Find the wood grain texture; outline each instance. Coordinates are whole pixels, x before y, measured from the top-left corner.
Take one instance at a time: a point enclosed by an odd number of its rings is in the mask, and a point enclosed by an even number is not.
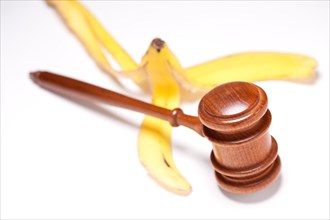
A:
[[[268,131],[271,123],[271,114],[267,107],[268,102],[266,94],[261,88],[251,83],[241,82],[234,82],[221,85],[212,90],[202,98],[198,110],[199,117],[192,116],[184,114],[182,110],[178,108],[171,110],[167,109],[134,99],[124,95],[73,79],[52,73],[41,71],[29,73],[33,81],[44,88],[59,94],[72,97],[102,102],[119,107],[153,116],[167,121],[174,127],[181,125],[192,129],[213,143],[213,149],[210,159],[215,171],[215,175],[219,186],[223,189],[230,192],[243,194],[257,191],[262,189],[273,183],[280,173],[281,163],[278,154],[278,147],[275,139],[271,137]]]
[[[276,141],[268,132],[271,122],[271,116],[270,112],[267,108],[268,100],[265,92],[259,87],[251,83],[241,82],[232,82],[217,87],[204,96],[200,102],[198,111],[200,120],[204,124],[203,133],[213,144],[213,150],[211,154],[211,161],[216,173],[216,178],[220,187],[230,192],[243,194],[257,191],[262,189],[272,183],[279,175],[281,166],[280,159],[277,153],[278,150]]]
[[[184,114],[182,110],[178,108],[171,110],[167,109],[135,99],[129,97],[94,85],[60,75],[44,71],[30,72],[30,78],[37,84],[46,89],[61,95],[67,96],[80,99],[96,101],[138,112],[159,118],[167,121],[174,127],[181,125],[189,128],[195,131],[199,134],[203,136],[202,131],[203,126],[197,117]]]

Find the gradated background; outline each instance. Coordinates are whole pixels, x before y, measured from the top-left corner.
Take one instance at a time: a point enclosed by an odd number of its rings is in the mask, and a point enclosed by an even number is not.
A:
[[[81,219],[138,218],[261,219],[310,219],[329,218],[329,1],[255,2],[195,2],[141,2],[89,1],[84,3],[138,62],[154,37],[162,37],[185,67],[221,56],[244,51],[276,51],[302,53],[316,58],[319,62],[318,77],[313,84],[282,81],[257,82],[268,94],[270,110],[274,116],[270,131],[279,143],[279,151],[283,165],[281,177],[272,186],[258,193],[242,196],[225,193],[217,187],[209,160],[211,145],[188,129],[176,128],[173,133],[174,158],[178,167],[193,186],[193,191],[189,196],[181,197],[165,191],[149,178],[138,159],[136,147],[138,130],[144,115],[106,106],[82,106],[43,90],[33,84],[27,74],[35,70],[49,70],[105,87],[144,100],[149,100],[149,96],[140,92],[129,80],[122,80],[127,89],[120,88],[105,74],[100,71],[78,41],[64,25],[57,14],[42,1],[1,1],[1,219]],[[196,114],[198,103],[183,103],[182,107],[187,113]]]

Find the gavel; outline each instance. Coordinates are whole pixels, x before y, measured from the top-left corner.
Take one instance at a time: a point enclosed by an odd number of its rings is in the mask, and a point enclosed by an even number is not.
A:
[[[232,82],[223,84],[215,88],[209,92],[201,99],[198,109],[198,117],[187,115],[179,108],[171,110],[154,105],[102,88],[78,80],[47,72],[39,71],[30,73],[30,76],[34,82],[44,88],[59,94],[71,97],[98,101],[145,114],[168,121],[174,127],[182,125],[195,131],[200,135],[212,142],[213,148],[210,158],[213,167],[215,171],[215,176],[219,187],[229,192],[241,194],[256,192],[268,186],[275,181],[279,175],[281,167],[280,157],[278,155],[278,148],[276,140],[269,133],[269,127],[271,123],[271,114],[268,108],[268,101],[266,93],[259,87],[251,83],[245,82]]]

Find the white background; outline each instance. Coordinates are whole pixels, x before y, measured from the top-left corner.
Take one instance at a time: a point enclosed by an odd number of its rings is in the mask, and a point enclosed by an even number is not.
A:
[[[106,106],[82,106],[41,89],[28,79],[28,72],[36,70],[48,70],[76,78],[144,100],[149,100],[148,95],[142,95],[129,80],[123,80],[126,90],[113,83],[108,76],[100,71],[79,42],[66,27],[55,11],[44,2],[34,1],[1,1],[1,217],[5,219],[83,219],[137,218],[242,219],[274,219],[285,218],[308,219],[329,218],[329,2],[306,1],[278,2],[225,2],[173,2],[85,2],[85,4],[138,62],[155,36],[165,40],[184,66],[189,66],[221,56],[243,51],[277,51],[301,53],[316,58],[319,63],[317,80],[311,84],[283,81],[257,82],[267,92],[273,119],[270,132],[277,139],[283,167],[280,178],[269,188],[251,195],[234,195],[224,192],[217,187],[209,160],[211,145],[188,129],[176,128],[173,133],[174,158],[179,169],[193,186],[193,192],[188,196],[184,197],[173,194],[161,188],[149,177],[139,161],[136,150],[138,129],[144,115]],[[185,112],[196,115],[198,102],[181,105]]]

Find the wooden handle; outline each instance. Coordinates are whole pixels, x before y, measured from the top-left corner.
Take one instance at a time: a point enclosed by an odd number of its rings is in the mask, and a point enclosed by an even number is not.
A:
[[[146,114],[158,118],[168,121],[174,128],[180,125],[187,127],[195,131],[202,136],[203,136],[202,128],[204,127],[197,117],[184,114],[180,108],[176,108],[172,110],[167,109],[141,101],[129,97],[115,92],[80,81],[67,77],[48,72],[38,71],[30,73],[30,77],[34,82],[42,87],[54,92],[64,95],[81,99],[95,100],[115,106]]]

